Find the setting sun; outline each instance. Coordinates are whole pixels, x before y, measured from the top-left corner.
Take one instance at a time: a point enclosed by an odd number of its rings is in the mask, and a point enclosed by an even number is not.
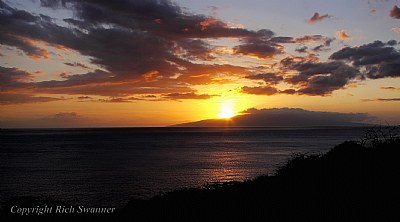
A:
[[[228,108],[222,110],[221,111],[218,115],[219,118],[230,118],[234,116],[235,116],[234,111]]]
[[[219,118],[230,118],[234,116],[235,116],[235,111],[233,109],[233,102],[232,100],[228,100],[223,102],[220,107],[220,113],[218,115]]]

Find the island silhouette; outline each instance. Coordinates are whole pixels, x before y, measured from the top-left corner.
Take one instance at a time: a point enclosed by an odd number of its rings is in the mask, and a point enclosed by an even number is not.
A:
[[[175,127],[229,127],[233,126],[240,127],[286,126],[295,127],[327,126],[366,126],[365,121],[373,120],[375,118],[365,113],[347,113],[329,112],[313,111],[297,108],[282,108],[260,109],[251,108],[242,112],[241,114],[230,118],[210,119],[173,125]]]

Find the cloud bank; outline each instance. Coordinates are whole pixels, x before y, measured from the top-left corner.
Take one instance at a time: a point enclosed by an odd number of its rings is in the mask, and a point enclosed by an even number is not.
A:
[[[396,41],[383,42],[377,41],[359,46],[345,47],[332,53],[327,61],[321,61],[318,53],[331,51],[331,44],[336,38],[319,35],[292,36],[278,36],[269,29],[252,30],[241,27],[234,27],[228,23],[214,17],[187,12],[176,4],[170,1],[149,0],[141,1],[120,0],[116,1],[70,0],[40,0],[41,6],[56,10],[62,9],[71,11],[74,16],[58,21],[44,14],[35,14],[9,6],[5,1],[0,0],[0,45],[15,48],[21,53],[33,59],[47,59],[50,54],[48,47],[66,51],[74,51],[89,58],[90,65],[74,61],[63,61],[64,66],[82,69],[81,73],[65,73],[52,80],[34,81],[35,73],[31,73],[18,67],[8,67],[0,66],[0,84],[3,104],[9,104],[25,102],[49,102],[58,100],[46,95],[53,94],[72,95],[83,98],[96,96],[105,97],[98,102],[123,102],[139,100],[158,100],[209,99],[215,96],[197,92],[196,87],[211,84],[224,84],[228,82],[247,81],[239,88],[241,93],[258,95],[297,94],[315,96],[327,96],[336,90],[345,89],[349,84],[367,79],[392,78],[399,78],[400,53]],[[222,52],[235,59],[252,58],[273,67],[270,71],[260,71],[258,67],[224,63],[218,57]],[[221,39],[233,39],[237,42],[223,51],[211,42]],[[327,14],[320,15],[317,11],[307,22],[315,23],[333,17]],[[295,45],[296,49],[302,56],[289,55],[286,44]],[[343,40],[349,40],[350,36],[342,30],[337,37]],[[398,9],[395,5],[389,14],[394,18],[397,16]],[[280,88],[279,84],[285,84],[288,88]]]

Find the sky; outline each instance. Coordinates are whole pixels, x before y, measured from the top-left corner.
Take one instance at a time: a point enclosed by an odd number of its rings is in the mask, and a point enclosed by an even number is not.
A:
[[[164,126],[205,119],[226,118],[255,110],[294,108],[316,112],[344,113],[367,117],[356,121],[379,124],[400,124],[400,2],[388,0],[317,1],[313,0],[249,0],[245,1],[219,0],[185,0],[173,1],[151,0],[96,0],[0,0],[0,127],[8,128],[31,127],[97,127]]]

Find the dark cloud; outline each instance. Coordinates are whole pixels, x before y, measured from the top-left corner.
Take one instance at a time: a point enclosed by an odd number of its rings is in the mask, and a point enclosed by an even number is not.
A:
[[[271,42],[278,43],[293,43],[295,42],[293,37],[273,37],[272,39],[271,37]]]
[[[19,49],[24,52],[29,56],[36,58],[47,58],[49,53],[45,50],[35,45],[35,41],[29,36],[22,34],[30,31],[28,30],[23,30],[28,26],[32,26],[36,23],[46,20],[44,16],[34,16],[29,13],[25,11],[19,10],[14,9],[10,7],[2,1],[0,1],[0,44],[5,45],[13,46]]]
[[[41,89],[51,88],[64,87],[68,87],[80,85],[89,85],[97,83],[103,83],[107,82],[112,81],[114,77],[110,73],[99,70],[96,70],[96,71],[83,74],[76,74],[72,75],[62,74],[60,76],[66,80],[61,80],[57,81],[57,80],[44,81],[36,83],[35,86],[40,88]]]
[[[21,87],[26,85],[25,83],[31,80],[33,76],[29,73],[18,69],[16,68],[9,68],[0,66],[0,92]]]
[[[297,92],[301,94],[316,95],[323,95],[330,94],[332,91],[343,88],[345,86],[352,80],[359,77],[359,70],[342,62],[337,61],[321,63],[322,62],[297,61],[292,58],[288,58],[281,61],[281,64],[285,70],[290,70],[295,71],[298,73],[289,78],[285,79],[285,81],[291,84],[300,86],[301,88]]]
[[[301,127],[310,126],[351,126],[360,125],[359,123],[367,122],[375,118],[365,113],[348,113],[326,112],[310,111],[297,108],[284,108],[262,109],[251,108],[243,112],[243,115],[233,117],[229,123],[233,126],[303,126]],[[204,120],[202,121],[177,125],[180,126],[225,126],[228,122],[225,120]]]
[[[103,1],[48,0],[40,2],[43,7],[58,8],[63,7],[73,11],[75,16],[63,20],[70,25],[66,27],[59,25],[50,19],[10,7],[1,0],[0,21],[0,38],[1,44],[17,47],[28,55],[42,57],[46,54],[33,42],[43,42],[51,46],[71,49],[89,57],[92,64],[102,68],[102,71],[98,70],[89,73],[64,76],[64,80],[45,81],[34,84],[35,90],[39,92],[71,94],[80,94],[118,96],[139,93],[144,91],[152,93],[187,93],[192,85],[213,83],[219,81],[215,77],[220,76],[222,67],[228,69],[221,72],[225,74],[239,75],[238,70],[244,75],[248,72],[241,67],[194,63],[190,60],[210,60],[215,59],[211,55],[213,48],[203,39],[207,38],[234,37],[245,39],[246,43],[238,48],[238,52],[243,54],[254,53],[264,57],[279,53],[282,47],[271,42],[272,32],[268,30],[252,31],[241,28],[231,28],[225,23],[215,18],[185,12],[177,5],[169,1],[150,0],[146,1],[130,1],[126,0],[112,1]],[[87,68],[83,63],[66,63],[66,65]],[[150,73],[158,73],[148,78]],[[148,81],[154,82],[150,87]],[[259,45],[259,50],[253,47]],[[206,73],[199,72],[204,69]],[[119,88],[121,93],[116,93]],[[186,87],[186,91],[181,90]]]
[[[272,58],[276,55],[278,54],[282,54],[283,52],[277,47],[268,43],[250,43],[248,44],[240,45],[235,47],[234,49],[235,53],[244,55],[253,56],[254,56],[261,59],[268,59]]]
[[[325,47],[325,45],[319,45],[315,47],[311,50],[315,52],[326,51],[330,50],[330,49]]]
[[[294,89],[284,89],[286,90],[281,90],[280,93],[283,94],[287,94],[291,95],[292,94],[296,94],[296,90]]]
[[[310,57],[288,57],[280,61],[282,71],[287,72],[296,72],[285,79],[286,82],[298,87],[297,94],[320,95],[327,95],[336,90],[344,88],[351,82],[364,79],[367,77],[373,79],[389,77],[400,77],[400,54],[399,50],[395,48],[398,42],[393,40],[386,43],[380,41],[376,41],[372,43],[356,47],[346,47],[332,54],[327,62],[320,62]],[[323,49],[322,45],[313,49],[314,51]],[[327,42],[325,45],[331,44]]]
[[[274,85],[280,83],[283,79],[283,77],[273,73],[262,73],[254,75],[246,76],[246,78],[256,80],[263,80],[264,82],[268,84],[272,84]]]
[[[389,16],[396,19],[400,19],[400,10],[395,4],[390,11],[389,14]]]
[[[211,49],[210,45],[204,42],[204,40],[198,39],[183,39],[178,42],[178,46],[177,50],[182,50],[181,52],[185,58],[194,60],[196,59],[207,60],[211,60],[215,58],[211,55]]]
[[[292,37],[277,36],[270,30],[265,29],[254,31],[243,28],[233,28],[226,23],[213,17],[186,12],[173,2],[157,0],[138,1],[120,0],[116,1],[74,0],[41,0],[41,6],[55,9],[64,8],[73,11],[74,17],[62,20],[69,25],[62,26],[48,16],[32,14],[9,6],[0,0],[0,44],[15,47],[32,58],[46,58],[48,53],[41,45],[70,49],[90,58],[90,66],[97,70],[79,74],[61,75],[62,79],[38,82],[31,82],[31,74],[14,68],[0,68],[1,92],[14,93],[18,90],[40,94],[98,95],[113,98],[142,98],[141,95],[155,95],[159,98],[171,99],[177,97],[207,98],[207,95],[193,93],[195,85],[222,84],[232,81],[232,77],[262,80],[267,84],[275,85],[285,81],[295,88],[281,91],[270,86],[250,87],[242,87],[243,92],[256,94],[295,93],[314,95],[325,95],[344,87],[351,81],[367,77],[372,78],[397,77],[399,68],[399,51],[394,48],[397,42],[393,41],[386,43],[377,42],[358,47],[347,47],[333,54],[328,62],[321,63],[315,55],[309,54],[309,59],[296,61],[282,60],[280,64],[279,76],[266,75],[262,76],[254,75],[254,69],[233,65],[218,65],[214,59],[213,47],[208,40],[218,38],[235,38],[241,43],[233,48],[233,53],[237,55],[253,56],[259,59],[271,59],[284,53],[284,44],[292,43],[301,45],[297,52],[306,52],[308,48],[315,51],[327,50],[334,38],[318,35],[309,35],[296,38]],[[313,21],[319,21],[331,16],[316,13],[313,17]],[[84,68],[88,68],[86,64],[66,62],[65,65]],[[318,45],[305,47],[309,43]]]
[[[400,98],[379,98],[378,101],[400,101]]]
[[[16,104],[33,103],[38,103],[55,101],[60,100],[64,100],[60,98],[49,97],[39,96],[35,96],[23,94],[16,94],[4,93],[0,93],[0,105],[12,105]]]
[[[81,63],[77,62],[72,63],[68,62],[67,62],[63,64],[73,67],[80,67],[86,69],[90,68],[89,67]]]
[[[278,91],[275,87],[267,86],[263,86],[251,87],[245,86],[241,88],[242,92],[247,94],[260,95],[273,95],[277,93],[278,93]]]
[[[321,15],[317,12],[315,12],[313,16],[305,21],[309,22],[308,23],[312,24],[318,22],[319,22],[328,18],[331,18],[332,16],[327,14],[323,15]]]
[[[320,44],[312,48],[312,51],[316,52],[323,51],[327,51],[331,49],[329,47],[331,44],[335,39],[336,38],[330,38],[325,36],[319,35],[308,35],[304,36],[298,37],[293,40],[294,43],[306,44],[311,43],[317,43],[319,42]],[[304,46],[294,50],[300,53],[304,53],[307,52],[308,47],[306,46]]]
[[[399,50],[393,47],[393,41],[389,41],[388,43],[384,43],[380,41],[375,41],[375,42],[357,47],[347,47],[340,50],[334,53],[330,57],[330,59],[335,60],[342,60],[348,62],[357,67],[365,69],[363,72],[368,78],[375,79],[389,77],[400,77],[400,54]]]
[[[307,46],[303,46],[294,50],[297,52],[300,53],[307,53],[308,47]]]
[[[46,50],[37,46],[34,40],[27,38],[23,38],[23,37],[5,33],[4,34],[0,34],[0,42],[1,44],[13,46],[19,49],[27,55],[34,59],[38,59],[42,58],[45,59],[49,58],[50,53]]]
[[[276,42],[286,42],[287,37],[274,37],[274,33],[269,30],[259,30],[255,36],[248,37],[244,39],[244,44],[233,47],[235,53],[238,54],[256,57],[260,59],[272,59],[275,55],[283,54],[283,47]]]
[[[45,7],[49,7],[55,9],[63,6],[64,7],[66,6],[66,2],[68,1],[60,0],[40,0],[40,2],[41,6]]]

